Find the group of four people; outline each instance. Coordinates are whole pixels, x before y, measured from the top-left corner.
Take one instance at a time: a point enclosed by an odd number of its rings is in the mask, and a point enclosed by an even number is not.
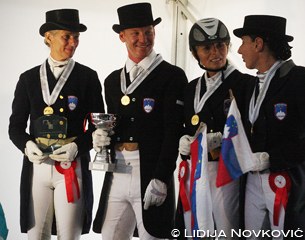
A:
[[[89,232],[92,220],[93,195],[91,173],[88,168],[90,160],[89,152],[92,147],[97,151],[108,144],[115,156],[117,170],[106,173],[97,213],[93,225],[93,231],[102,234],[103,239],[129,239],[135,234],[142,239],[169,239],[174,237],[171,232],[175,225],[175,187],[173,175],[179,151],[182,156],[189,156],[191,142],[200,122],[206,123],[208,131],[207,138],[209,153],[209,180],[212,186],[213,218],[216,229],[228,232],[232,229],[284,229],[284,217],[286,217],[285,229],[305,228],[302,220],[303,202],[303,162],[305,158],[305,117],[302,108],[305,98],[302,92],[305,87],[305,69],[294,65],[293,61],[286,61],[291,55],[289,43],[293,38],[285,33],[286,19],[276,16],[256,15],[246,16],[243,28],[234,30],[234,34],[242,39],[242,44],[238,50],[249,69],[258,69],[257,78],[241,73],[228,61],[227,56],[230,45],[230,33],[220,20],[214,18],[202,19],[194,24],[189,35],[189,44],[191,52],[205,72],[201,77],[188,83],[185,73],[178,67],[170,64],[154,51],[155,26],[161,22],[161,18],[153,19],[150,3],[138,3],[118,7],[119,24],[114,24],[113,29],[126,46],[128,55],[125,66],[111,73],[104,81],[107,112],[119,115],[120,119],[112,137],[100,128],[96,130],[90,120],[85,132],[83,123],[89,113],[105,112],[101,84],[95,71],[71,59],[79,43],[79,33],[86,31],[86,26],[80,23],[78,11],[73,9],[59,9],[46,12],[46,21],[39,30],[50,50],[50,55],[44,63],[27,71],[21,75],[16,87],[9,127],[9,134],[12,141],[24,154],[21,182],[21,212],[20,217],[21,231],[28,234],[29,240],[50,239],[51,233],[56,234],[59,239],[72,240],[79,239],[81,234]],[[221,139],[230,101],[229,88],[233,91],[243,118],[251,147],[257,159],[256,167],[249,174],[244,189],[244,219],[240,215],[240,184],[239,180],[217,189],[215,183]],[[274,197],[277,188],[283,188],[276,181],[270,182],[270,178],[286,182],[285,187],[291,185],[286,212],[282,208],[277,226],[273,222]],[[26,131],[28,118],[30,118],[29,132]]]

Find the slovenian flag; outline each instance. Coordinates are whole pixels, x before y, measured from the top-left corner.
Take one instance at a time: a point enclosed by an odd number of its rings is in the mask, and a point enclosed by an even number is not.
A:
[[[224,129],[221,150],[219,161],[218,170],[216,182],[216,186],[219,187],[224,185],[238,178],[245,173],[253,169],[255,162],[254,156],[252,152],[244,130],[241,119],[240,113],[237,106],[235,99],[233,97]]]
[[[191,220],[192,230],[214,231],[214,223],[212,213],[212,203],[210,189],[208,174],[207,165],[208,161],[207,148],[206,125],[204,124],[201,131],[191,145],[191,160],[192,164],[191,171],[190,187],[191,211]]]

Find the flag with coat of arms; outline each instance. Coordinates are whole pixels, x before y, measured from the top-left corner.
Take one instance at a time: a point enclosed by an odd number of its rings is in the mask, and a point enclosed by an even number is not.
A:
[[[240,114],[235,98],[233,97],[227,117],[226,123],[224,127],[220,158],[219,159],[218,171],[216,181],[216,186],[220,187],[238,178],[245,173],[252,170],[255,164],[255,157],[250,147],[247,137],[245,133]]]
[[[190,162],[182,161],[180,164],[180,169],[185,169],[182,171],[183,175],[188,172],[187,179],[183,180],[188,184],[183,184],[181,176],[180,177],[180,199],[181,199],[184,211],[184,217],[185,227],[188,232],[195,230],[201,230],[213,232],[214,230],[214,223],[212,213],[212,202],[207,168],[208,158],[207,148],[206,125],[202,122],[194,136],[194,140],[191,144],[191,158]],[[186,170],[190,168],[190,171]]]

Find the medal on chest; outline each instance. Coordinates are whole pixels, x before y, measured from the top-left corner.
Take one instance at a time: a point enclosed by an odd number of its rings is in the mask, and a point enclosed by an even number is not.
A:
[[[53,108],[49,106],[48,106],[44,108],[43,113],[45,115],[52,115],[54,112]]]
[[[130,104],[130,98],[128,95],[132,94],[134,91],[146,78],[163,60],[161,56],[162,55],[156,55],[155,57],[148,68],[142,71],[138,74],[137,78],[134,79],[128,87],[127,88],[126,79],[126,70],[125,72],[126,67],[122,68],[120,75],[120,83],[121,91],[124,95],[121,99],[121,104],[124,106],[126,106]]]
[[[49,85],[48,82],[47,78],[46,61],[41,65],[39,75],[40,73],[40,80],[43,99],[43,100],[48,106],[44,108],[43,113],[45,115],[51,115],[55,112],[54,111],[52,107],[49,107],[54,104],[59,95],[60,91],[61,91],[74,67],[75,63],[71,58],[61,76],[57,82],[51,94],[50,93]]]
[[[125,106],[126,106],[130,103],[130,99],[129,96],[125,95],[121,98],[121,104]]]
[[[199,116],[196,114],[192,116],[191,120],[191,124],[195,126],[196,125],[198,125],[199,121]]]

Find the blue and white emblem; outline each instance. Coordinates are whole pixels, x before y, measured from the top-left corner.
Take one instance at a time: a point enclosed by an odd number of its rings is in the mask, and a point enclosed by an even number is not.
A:
[[[75,96],[68,96],[68,106],[71,111],[73,111],[77,106],[78,102],[78,98]]]
[[[231,99],[225,99],[223,105],[224,114],[227,115],[228,114],[231,103]]]
[[[143,108],[146,113],[150,113],[153,109],[154,108],[155,100],[151,98],[144,98],[143,101]]]
[[[275,104],[274,107],[274,111],[275,117],[279,120],[283,120],[287,115],[287,104],[285,103],[277,103],[279,104]]]

